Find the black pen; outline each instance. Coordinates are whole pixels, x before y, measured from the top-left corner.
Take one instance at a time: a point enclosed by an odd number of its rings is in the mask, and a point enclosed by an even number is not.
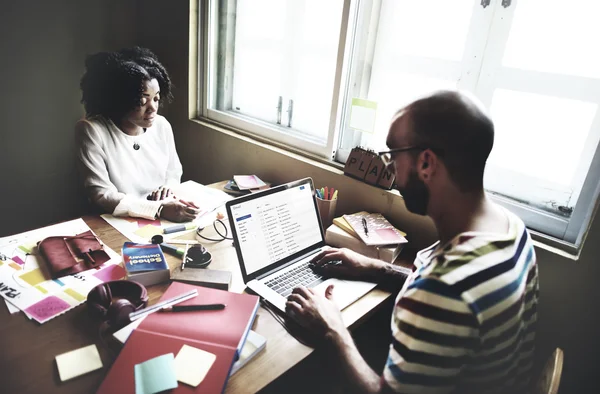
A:
[[[161,309],[161,311],[168,312],[181,312],[192,311],[215,310],[221,310],[225,308],[227,304],[204,304],[200,305],[179,305],[169,306]]]
[[[362,222],[365,234],[366,235],[368,236],[368,226],[367,221],[363,216],[362,221]]]

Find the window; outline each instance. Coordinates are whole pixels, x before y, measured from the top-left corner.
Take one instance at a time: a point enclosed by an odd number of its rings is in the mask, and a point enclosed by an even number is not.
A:
[[[600,52],[595,51],[600,31],[593,16],[600,14],[600,4],[592,0],[574,0],[566,4],[558,0],[258,0],[215,0],[203,2],[205,42],[206,72],[202,74],[206,89],[201,92],[201,113],[208,118],[280,143],[343,163],[353,146],[361,145],[377,149],[384,147],[390,119],[397,110],[418,97],[437,89],[458,88],[471,91],[488,107],[496,126],[495,144],[486,169],[485,188],[497,201],[518,213],[530,228],[575,245],[580,244],[597,198],[600,155],[596,155],[600,137]],[[366,109],[353,106],[358,98],[376,108],[371,130],[356,126],[351,117]]]

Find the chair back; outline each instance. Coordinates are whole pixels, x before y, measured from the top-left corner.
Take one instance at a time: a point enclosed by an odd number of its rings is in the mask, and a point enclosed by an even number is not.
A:
[[[538,379],[535,383],[531,394],[557,394],[559,388],[563,365],[563,352],[560,348],[556,348],[555,350],[544,366]]]

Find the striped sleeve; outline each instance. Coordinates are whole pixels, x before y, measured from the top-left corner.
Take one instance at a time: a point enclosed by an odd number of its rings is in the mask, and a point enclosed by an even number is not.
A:
[[[479,330],[478,323],[469,306],[451,287],[437,278],[418,278],[408,286],[397,302],[392,320],[392,330],[393,338],[383,376],[386,385],[394,391],[404,393],[451,393],[455,388],[457,377],[472,355],[474,350],[479,346]]]

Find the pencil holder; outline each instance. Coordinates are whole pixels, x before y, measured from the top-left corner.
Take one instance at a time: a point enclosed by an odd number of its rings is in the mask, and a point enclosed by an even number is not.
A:
[[[316,199],[320,217],[324,230],[326,230],[332,223],[335,216],[336,205],[337,203],[337,198],[330,200],[324,200],[317,196]]]

